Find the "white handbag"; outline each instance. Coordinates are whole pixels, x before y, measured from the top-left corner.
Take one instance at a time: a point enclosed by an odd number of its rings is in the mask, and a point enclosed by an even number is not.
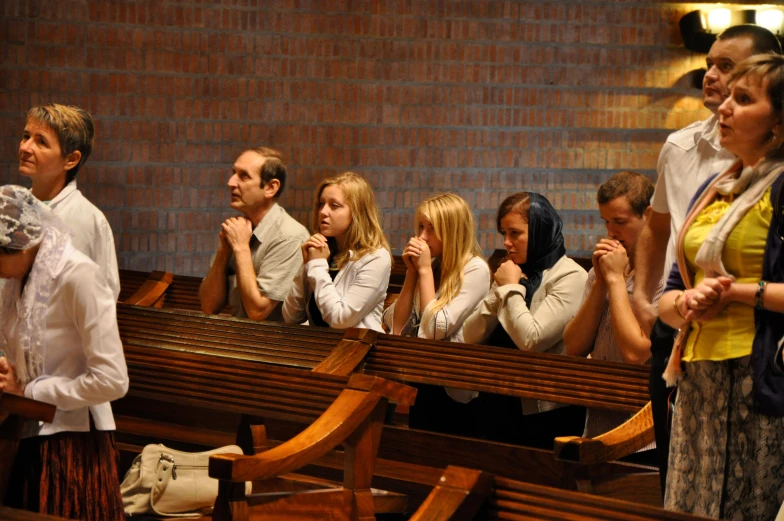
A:
[[[193,516],[195,512],[213,506],[218,493],[218,480],[208,477],[208,462],[211,455],[228,453],[243,454],[241,448],[235,445],[231,445],[200,453],[191,453],[171,449],[161,444],[152,444],[144,447],[141,454],[135,458],[131,467],[127,472],[121,485],[124,510],[127,515],[147,514],[184,517]],[[246,482],[246,493],[251,493],[251,482]]]

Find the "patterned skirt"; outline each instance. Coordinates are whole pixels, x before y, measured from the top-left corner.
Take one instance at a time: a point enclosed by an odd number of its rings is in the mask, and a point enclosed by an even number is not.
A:
[[[679,386],[672,427],[669,461],[669,469],[665,494],[665,508],[721,519],[736,521],[767,521],[774,520],[784,498],[784,419],[765,416],[758,413],[755,408],[750,360],[748,356],[742,358],[718,362],[704,361],[685,363],[684,377]]]
[[[14,463],[5,500],[6,506],[83,521],[125,521],[119,481],[113,432],[92,430],[88,432],[63,432],[48,436],[39,436],[21,440]]]

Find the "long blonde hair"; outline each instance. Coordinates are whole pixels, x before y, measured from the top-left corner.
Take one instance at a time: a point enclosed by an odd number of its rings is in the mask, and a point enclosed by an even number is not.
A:
[[[377,200],[371,187],[363,178],[352,172],[346,172],[339,175],[324,179],[317,189],[312,223],[314,231],[319,232],[319,214],[321,194],[327,186],[334,185],[339,187],[351,212],[351,223],[346,233],[345,250],[338,252],[335,238],[328,238],[331,252],[336,254],[334,258],[338,268],[342,268],[349,259],[349,250],[353,251],[353,261],[358,259],[381,248],[391,251],[388,242],[383,232]]]
[[[482,257],[482,251],[476,239],[474,217],[468,205],[461,197],[451,193],[442,193],[429,198],[421,202],[418,206],[416,212],[417,217],[421,216],[432,224],[436,236],[442,243],[442,252],[440,258],[440,268],[441,272],[438,290],[440,295],[428,312],[430,314],[435,313],[444,307],[458,294],[462,287],[465,265],[475,256]]]

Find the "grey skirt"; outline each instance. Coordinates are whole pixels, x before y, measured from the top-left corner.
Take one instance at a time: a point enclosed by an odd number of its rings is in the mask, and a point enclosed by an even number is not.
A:
[[[742,521],[769,521],[775,519],[784,498],[784,419],[765,416],[758,413],[755,408],[750,360],[749,356],[720,362],[704,361],[685,363],[684,377],[679,386],[672,426],[668,476],[665,494],[665,508],[721,519]]]

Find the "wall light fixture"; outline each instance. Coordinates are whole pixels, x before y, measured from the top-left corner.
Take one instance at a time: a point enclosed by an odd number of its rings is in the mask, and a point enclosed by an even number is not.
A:
[[[724,7],[719,7],[692,11],[683,16],[679,22],[680,30],[686,48],[694,52],[705,53],[709,52],[711,46],[715,41],[716,35],[731,26],[743,24],[756,24],[766,28],[778,36],[781,41],[784,30],[784,7],[770,6],[760,6],[754,7],[744,6],[743,8],[735,9]]]

